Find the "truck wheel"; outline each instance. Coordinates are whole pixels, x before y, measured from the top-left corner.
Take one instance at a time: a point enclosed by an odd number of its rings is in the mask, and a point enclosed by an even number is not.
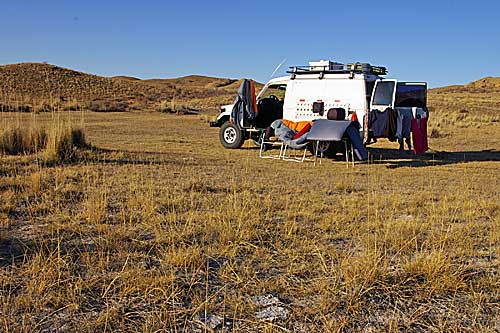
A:
[[[244,136],[241,130],[235,125],[229,122],[225,122],[220,129],[219,135],[220,141],[223,146],[228,149],[236,149],[240,148],[243,144],[245,140]]]

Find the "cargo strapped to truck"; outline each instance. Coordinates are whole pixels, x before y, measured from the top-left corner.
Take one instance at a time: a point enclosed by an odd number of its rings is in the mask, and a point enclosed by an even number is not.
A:
[[[347,64],[331,63],[325,63],[325,65],[321,65],[319,62],[305,66],[296,66],[288,67],[291,69],[287,73],[291,74],[294,79],[295,75],[308,74],[319,74],[321,79],[326,74],[363,74],[382,75],[386,75],[387,71],[386,67],[378,66],[373,66],[367,63],[351,63]]]

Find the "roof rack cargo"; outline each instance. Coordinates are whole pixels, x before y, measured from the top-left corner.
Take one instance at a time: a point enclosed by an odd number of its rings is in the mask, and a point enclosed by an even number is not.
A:
[[[322,75],[327,74],[362,74],[385,75],[387,74],[387,68],[380,66],[373,66],[368,63],[360,63],[358,62],[354,63],[344,64],[328,61],[323,60],[318,62],[310,62],[308,66],[294,66],[290,67],[289,66],[290,70],[286,72],[293,75],[292,76],[303,74],[318,74]]]

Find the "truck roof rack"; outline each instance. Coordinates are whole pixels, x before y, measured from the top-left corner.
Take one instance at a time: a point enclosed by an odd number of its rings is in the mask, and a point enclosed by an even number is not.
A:
[[[329,62],[325,62],[321,62],[311,63],[307,66],[295,66],[289,67],[290,69],[286,72],[293,75],[292,76],[304,74],[319,74],[321,79],[325,74],[362,74],[383,75],[387,75],[387,68],[380,66],[373,66],[367,63],[354,63],[344,64]]]

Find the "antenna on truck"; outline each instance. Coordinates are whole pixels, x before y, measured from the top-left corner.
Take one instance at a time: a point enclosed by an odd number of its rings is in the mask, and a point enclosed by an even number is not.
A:
[[[270,76],[269,79],[270,80],[279,69],[282,65],[286,62],[287,58],[284,58],[281,62],[275,69]]]

